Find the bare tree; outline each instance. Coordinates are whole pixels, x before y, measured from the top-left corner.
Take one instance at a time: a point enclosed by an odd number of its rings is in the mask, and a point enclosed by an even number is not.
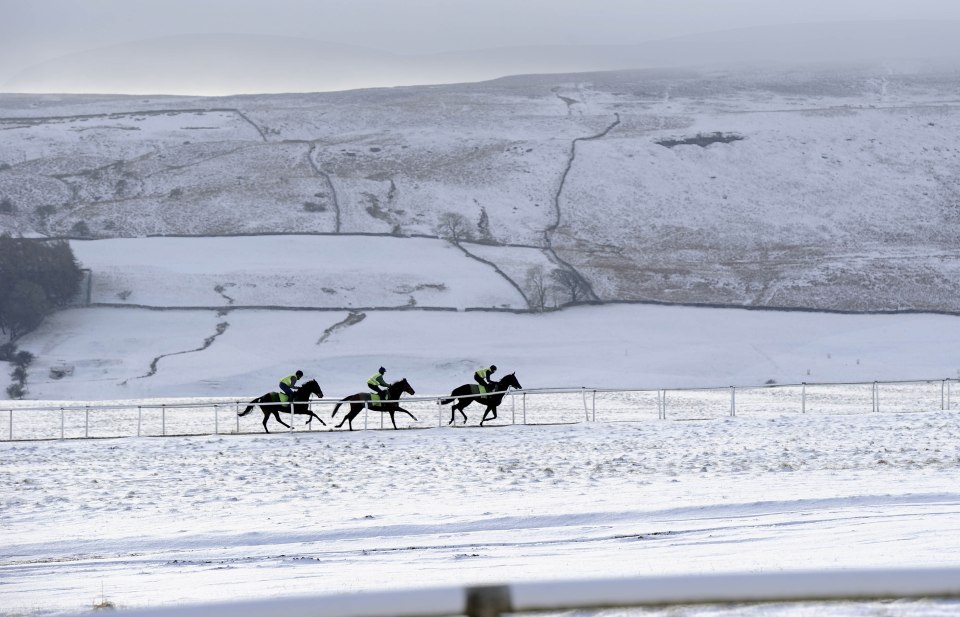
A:
[[[528,294],[528,303],[531,309],[542,313],[546,307],[546,301],[549,288],[546,272],[542,266],[537,265],[529,268],[526,275],[526,287]]]
[[[436,229],[437,235],[457,245],[460,241],[472,239],[469,220],[461,214],[453,212],[446,212],[440,215]]]
[[[578,273],[572,270],[566,269],[558,269],[551,272],[551,276],[559,291],[565,292],[568,295],[570,303],[574,303],[582,299],[586,294],[588,289],[586,283]]]

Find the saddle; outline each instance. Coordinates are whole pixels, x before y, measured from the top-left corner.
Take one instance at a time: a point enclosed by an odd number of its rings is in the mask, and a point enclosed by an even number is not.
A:
[[[488,390],[483,386],[479,384],[475,383],[474,384],[470,384],[471,388],[471,394],[476,395],[484,395],[488,394]]]
[[[374,392],[370,392],[367,399],[371,407],[380,406],[382,396]]]
[[[282,407],[283,411],[287,411],[289,407],[289,398],[285,393],[281,392],[271,392],[268,396],[268,402],[276,404],[278,403],[284,407]]]

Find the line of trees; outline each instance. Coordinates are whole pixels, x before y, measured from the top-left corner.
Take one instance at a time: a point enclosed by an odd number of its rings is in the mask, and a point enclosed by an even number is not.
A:
[[[51,241],[39,239],[15,238],[5,235],[0,237],[0,331],[13,341],[35,328],[55,309],[64,305],[77,294],[82,278],[82,273],[68,242],[63,240]]]

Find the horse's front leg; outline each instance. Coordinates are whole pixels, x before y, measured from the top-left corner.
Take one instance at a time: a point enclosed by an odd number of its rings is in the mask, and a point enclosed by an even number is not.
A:
[[[405,413],[411,417],[415,422],[418,421],[416,417],[410,412],[407,410],[403,408],[398,406],[396,411],[404,412]]]

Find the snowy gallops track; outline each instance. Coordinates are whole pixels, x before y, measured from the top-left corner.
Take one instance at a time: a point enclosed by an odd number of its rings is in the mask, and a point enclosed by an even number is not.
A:
[[[940,379],[851,383],[809,383],[782,385],[711,387],[675,389],[647,389],[569,388],[510,390],[500,406],[498,418],[485,421],[485,426],[512,424],[558,424],[598,421],[620,422],[653,419],[694,420],[740,415],[831,414],[949,410],[958,406],[954,392],[956,379]],[[257,408],[242,418],[238,415],[254,397],[236,397],[221,399],[160,399],[84,402],[10,401],[0,406],[0,424],[6,414],[6,432],[0,428],[0,440],[66,439],[83,438],[241,434],[262,432],[263,413]],[[398,428],[458,427],[464,425],[462,417],[440,403],[450,395],[402,397],[400,404],[416,416],[416,422],[402,412],[396,415]],[[341,398],[312,399],[310,408],[326,421],[326,426],[302,423],[306,416],[281,415],[292,428],[287,429],[271,418],[267,423],[272,433],[293,430],[330,430],[343,419],[346,409],[331,419],[330,412]],[[354,420],[354,429],[391,429],[388,414],[365,408],[363,415]],[[485,406],[475,403],[466,408],[467,425],[478,425]]]
[[[667,420],[658,419],[658,393],[596,392],[595,422],[593,392],[520,393],[501,407],[501,423],[519,421],[490,430],[301,431],[265,435],[256,417],[244,416],[250,434],[181,436],[168,438],[15,440],[0,442],[0,614],[50,616],[82,612],[102,597],[123,610],[201,609],[204,615],[382,615],[463,613],[466,589],[498,587],[513,609],[664,602],[728,602],[735,590],[738,601],[791,598],[942,597],[955,593],[960,565],[960,422],[945,383],[926,382],[909,385],[806,386],[807,413],[801,411],[803,388],[659,393]],[[844,603],[842,616],[942,617],[957,613],[958,600],[912,600]],[[643,609],[646,617],[726,614],[672,606]],[[766,605],[732,615],[739,617],[797,617],[798,611]],[[425,426],[437,423],[437,404],[428,400],[409,405]],[[529,425],[559,416],[572,423],[523,426],[524,397]],[[196,409],[168,411],[173,428]],[[159,430],[159,421],[144,410],[144,429]],[[52,429],[60,431],[60,411],[53,411]],[[826,414],[828,398],[844,405]],[[471,427],[480,416],[470,408]],[[92,436],[103,428],[91,421]]]

